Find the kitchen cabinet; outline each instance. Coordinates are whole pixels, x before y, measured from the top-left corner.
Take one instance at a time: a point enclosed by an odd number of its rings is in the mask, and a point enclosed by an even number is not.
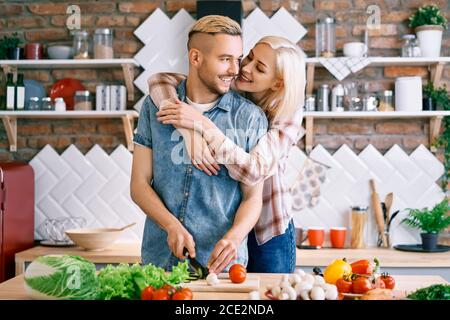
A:
[[[395,290],[406,293],[409,293],[417,289],[435,284],[447,284],[448,282],[438,276],[426,276],[418,275],[412,276],[398,275],[394,275],[396,282],[396,286]],[[23,275],[19,275],[14,278],[0,284],[0,300],[29,300],[29,298],[25,291]],[[249,295],[248,293],[232,292],[194,292],[194,300],[247,300]],[[260,288],[259,290],[261,298],[267,300],[267,299],[264,295],[267,285],[272,284],[276,281],[278,281],[282,278],[280,274],[254,274],[260,276]]]
[[[59,69],[101,69],[122,68],[124,79],[127,90],[128,101],[134,100],[134,87],[133,83],[134,77],[134,68],[140,65],[133,59],[90,59],[82,60],[73,59],[61,60],[0,60],[0,64],[6,77],[6,73],[13,73],[16,80],[18,70]],[[0,116],[6,131],[11,153],[17,151],[17,119],[23,118],[34,119],[42,118],[49,119],[71,119],[75,118],[79,119],[88,118],[92,119],[99,118],[120,118],[122,119],[128,150],[133,151],[133,135],[134,119],[138,117],[137,111],[69,111],[65,112],[45,111],[10,111],[0,112]]]

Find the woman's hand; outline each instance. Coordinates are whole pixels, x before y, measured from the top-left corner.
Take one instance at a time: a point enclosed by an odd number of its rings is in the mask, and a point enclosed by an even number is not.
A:
[[[178,128],[181,127],[181,128],[192,129],[203,133],[204,127],[203,129],[204,123],[207,118],[202,115],[202,113],[197,110],[193,107],[188,104],[178,100],[177,101],[168,103],[157,112],[157,120],[165,124],[171,124]]]
[[[184,139],[187,151],[193,165],[198,169],[204,172],[210,176],[213,175],[217,175],[220,170],[220,167],[212,155],[204,138],[197,131],[181,128],[180,131]]]

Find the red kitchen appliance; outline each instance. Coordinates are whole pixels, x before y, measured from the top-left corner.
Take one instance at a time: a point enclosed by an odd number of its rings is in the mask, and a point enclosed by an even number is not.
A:
[[[34,247],[34,205],[35,201],[34,182],[34,171],[32,167],[26,163],[16,162],[0,162],[0,283],[15,276],[15,253]]]

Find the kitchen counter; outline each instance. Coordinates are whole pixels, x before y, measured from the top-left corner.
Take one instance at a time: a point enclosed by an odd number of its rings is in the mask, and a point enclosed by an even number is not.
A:
[[[448,283],[442,277],[436,276],[421,276],[417,275],[413,276],[398,275],[394,275],[396,282],[396,286],[395,290],[407,293],[414,291],[417,289],[439,283],[446,284]],[[25,291],[23,274],[11,279],[0,284],[0,300],[30,300]],[[199,300],[244,300],[248,299],[248,293],[202,292],[194,292],[194,299]],[[261,297],[267,299],[264,295],[264,293],[266,286],[280,280],[282,276],[279,274],[256,274],[260,276],[260,291]]]
[[[323,248],[317,250],[297,249],[297,256],[296,265],[299,267],[311,268],[316,266],[323,267],[329,264],[332,260],[345,258],[349,261],[353,261],[359,259],[369,259],[378,258],[383,268],[437,268],[450,270],[450,252],[440,253],[420,253],[399,251],[394,249],[378,248],[356,249],[339,249]],[[23,273],[27,265],[37,257],[42,255],[53,254],[71,254],[81,256],[97,264],[135,263],[141,261],[140,256],[140,244],[136,243],[118,243],[103,251],[87,251],[77,247],[49,247],[39,246],[17,253],[15,257],[16,267],[16,275]],[[418,275],[422,272],[414,272]]]

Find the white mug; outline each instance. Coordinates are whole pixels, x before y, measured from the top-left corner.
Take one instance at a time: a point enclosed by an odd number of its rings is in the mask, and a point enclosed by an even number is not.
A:
[[[365,44],[362,42],[350,42],[344,44],[343,49],[344,56],[349,57],[362,57],[367,52],[367,48]]]

